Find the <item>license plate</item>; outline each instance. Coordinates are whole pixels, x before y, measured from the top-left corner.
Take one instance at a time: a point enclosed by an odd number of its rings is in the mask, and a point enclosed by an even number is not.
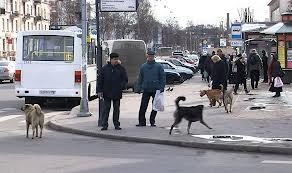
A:
[[[54,95],[56,91],[48,90],[40,90],[39,92],[40,94],[49,95]]]

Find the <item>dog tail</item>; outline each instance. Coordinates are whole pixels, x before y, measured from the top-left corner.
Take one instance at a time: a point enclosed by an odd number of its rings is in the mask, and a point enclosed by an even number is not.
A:
[[[176,98],[175,103],[177,108],[181,107],[179,105],[180,100],[181,101],[185,101],[187,99],[183,96],[180,96]]]
[[[38,115],[41,115],[42,113],[41,107],[37,104],[34,104],[34,107]]]

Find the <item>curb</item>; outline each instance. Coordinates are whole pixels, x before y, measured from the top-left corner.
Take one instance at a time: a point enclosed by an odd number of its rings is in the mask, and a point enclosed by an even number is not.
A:
[[[108,139],[112,140],[116,140],[128,142],[147,143],[165,145],[171,146],[191,148],[204,149],[220,150],[227,151],[247,152],[260,153],[279,154],[288,155],[292,155],[292,148],[288,147],[261,146],[259,145],[251,145],[229,144],[225,144],[197,142],[191,142],[177,141],[157,139],[153,139],[140,137],[136,137],[116,135],[98,133],[90,132],[82,130],[75,129],[63,126],[56,123],[51,120],[47,123],[48,127],[54,130],[63,132],[68,133],[86,136],[93,137]]]

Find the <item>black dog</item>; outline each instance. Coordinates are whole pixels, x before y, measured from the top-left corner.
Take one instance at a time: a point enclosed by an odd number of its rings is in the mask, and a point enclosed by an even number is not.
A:
[[[207,128],[212,129],[212,128],[207,125],[203,120],[203,110],[204,106],[202,105],[195,106],[189,107],[183,107],[179,105],[180,100],[185,101],[186,99],[186,98],[182,96],[180,96],[175,100],[176,108],[177,108],[175,112],[174,113],[174,122],[169,132],[169,135],[171,135],[173,128],[181,122],[183,118],[190,122],[188,122],[188,124],[187,133],[190,134],[189,132],[192,122],[201,121],[199,122],[207,127]]]

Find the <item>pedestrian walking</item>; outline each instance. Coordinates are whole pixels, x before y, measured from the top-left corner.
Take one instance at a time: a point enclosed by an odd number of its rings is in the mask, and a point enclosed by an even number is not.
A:
[[[199,66],[198,66],[200,70],[200,73],[202,77],[202,80],[206,80],[207,76],[206,75],[205,63],[207,59],[207,54],[202,54],[199,60]]]
[[[279,61],[278,60],[277,56],[274,54],[272,54],[272,59],[271,63],[269,67],[269,75],[271,80],[270,81],[270,86],[269,91],[271,92],[275,92],[276,94],[272,97],[280,97],[283,90],[282,88],[283,83],[281,80],[281,76],[282,77],[285,75],[282,69]],[[282,83],[281,85],[275,86],[275,82],[277,82]]]
[[[251,85],[252,89],[258,88],[258,84],[260,75],[260,71],[262,67],[262,63],[261,59],[256,50],[257,49],[253,49],[251,52],[247,61],[247,68],[249,75],[251,79]]]
[[[120,101],[122,97],[122,90],[125,89],[127,84],[128,80],[127,74],[125,69],[121,64],[119,60],[119,55],[116,53],[111,53],[110,56],[110,61],[106,65],[102,67],[100,76],[99,77],[97,90],[99,98],[103,98],[104,108],[102,114],[102,129],[100,130],[107,130],[108,128],[108,122],[109,114],[111,107],[111,102],[113,102],[113,123],[115,127],[116,130],[121,130],[119,119],[120,113]]]
[[[142,93],[142,97],[139,112],[139,123],[136,125],[137,127],[146,126],[146,120],[145,115],[148,105],[151,96],[152,98],[152,104],[157,90],[160,90],[160,92],[164,92],[165,84],[166,82],[164,69],[163,68],[159,63],[155,62],[155,52],[151,51],[147,51],[147,62],[142,65],[140,69],[137,85],[137,91],[138,93]],[[152,110],[150,116],[150,123],[152,127],[155,127],[155,120],[157,113],[157,111]]]
[[[236,68],[235,77],[235,82],[236,84],[234,89],[234,93],[235,95],[239,94],[237,92],[239,88],[239,85],[243,84],[244,88],[246,94],[250,92],[247,89],[247,85],[246,81],[247,77],[246,66],[246,61],[244,57],[240,54],[238,54],[237,57],[238,58],[235,62],[234,64],[234,68]]]
[[[210,83],[210,79],[211,77],[214,64],[214,63],[211,58],[213,56],[208,56],[205,62],[204,67],[207,77],[207,79],[206,79],[208,83]],[[215,56],[215,51],[214,54]]]
[[[266,51],[264,50],[262,50],[262,58],[263,68],[263,72],[264,78],[263,83],[268,83],[268,58],[266,54]]]
[[[223,89],[226,90],[227,90],[227,75],[226,71],[225,64],[218,55],[215,55],[211,58],[214,63],[214,64],[211,77],[212,79],[212,89],[222,89],[220,85],[223,85]]]

